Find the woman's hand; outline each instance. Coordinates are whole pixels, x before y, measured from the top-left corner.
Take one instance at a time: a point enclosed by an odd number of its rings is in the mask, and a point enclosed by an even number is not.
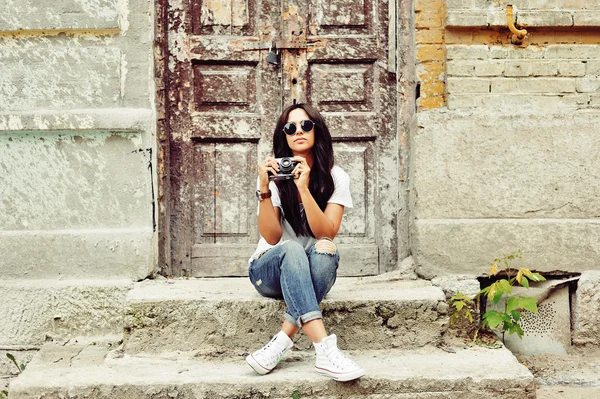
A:
[[[298,156],[296,156],[291,159],[294,161],[300,162],[294,169],[292,173],[295,175],[294,182],[299,190],[302,189],[308,189],[310,177],[310,172],[311,170],[305,158]]]
[[[271,157],[267,157],[263,162],[258,164],[259,188],[261,192],[265,192],[268,190],[269,182],[269,172],[276,176],[279,171],[279,165],[275,158]]]

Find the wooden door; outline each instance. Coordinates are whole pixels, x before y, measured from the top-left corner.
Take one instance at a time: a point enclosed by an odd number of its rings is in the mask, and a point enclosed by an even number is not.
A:
[[[336,163],[350,174],[354,208],[345,217],[337,241],[342,257],[340,275],[376,274],[381,270],[391,270],[397,261],[398,153],[396,134],[396,79],[388,60],[388,6],[381,0],[305,0],[296,2],[284,0],[179,0],[168,4],[169,67],[166,104],[169,123],[170,222],[171,274],[189,276],[224,276],[247,275],[247,260],[254,250],[259,237],[256,224],[257,201],[254,195],[257,162],[271,152],[273,128],[282,108],[295,102],[310,102],[325,116],[335,141]],[[281,58],[279,65],[267,63],[268,50],[275,43]]]

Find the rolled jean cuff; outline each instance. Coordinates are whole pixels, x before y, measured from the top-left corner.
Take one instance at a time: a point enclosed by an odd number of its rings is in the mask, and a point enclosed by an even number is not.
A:
[[[299,322],[300,326],[309,322],[316,319],[322,319],[323,317],[321,311],[312,311],[302,315],[298,320],[298,324]]]
[[[293,318],[289,313],[285,312],[284,315],[285,320],[299,328],[302,326],[298,325],[298,321]]]

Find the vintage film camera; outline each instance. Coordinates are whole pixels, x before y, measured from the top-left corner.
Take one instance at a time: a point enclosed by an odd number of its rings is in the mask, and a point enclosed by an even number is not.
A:
[[[294,169],[300,162],[294,161],[291,158],[286,157],[282,158],[275,158],[279,166],[279,170],[278,175],[274,175],[270,172],[268,173],[270,181],[279,180],[286,180],[295,178],[292,173]]]

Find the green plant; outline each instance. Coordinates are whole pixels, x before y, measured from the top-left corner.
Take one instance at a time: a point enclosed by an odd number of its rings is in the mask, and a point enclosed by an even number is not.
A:
[[[20,373],[25,370],[25,365],[23,364],[19,365],[16,360],[14,356],[10,353],[7,353],[6,355],[15,365]]]
[[[522,258],[522,252],[519,250],[495,259],[488,273],[488,277],[497,276],[499,272],[499,264],[504,266],[506,277],[497,280],[483,289],[472,299],[458,292],[450,301],[455,310],[450,321],[452,325],[461,317],[469,319],[472,324],[473,320],[470,309],[476,297],[482,296],[497,304],[503,300],[504,310],[489,310],[482,317],[482,327],[488,327],[492,329],[500,328],[502,335],[502,341],[504,342],[506,331],[510,335],[516,333],[520,339],[524,335],[519,323],[522,317],[521,312],[526,310],[532,313],[537,313],[537,303],[535,298],[523,296],[512,296],[512,288],[516,283],[525,288],[529,288],[529,281],[539,282],[546,280],[541,274],[532,272],[528,269],[523,267],[516,269],[512,268],[512,261]],[[476,339],[479,329],[475,335]]]
[[[299,399],[299,393],[298,391],[294,391],[292,394],[292,399]]]
[[[474,299],[467,296],[459,292],[451,298],[451,305],[455,310],[450,319],[450,324],[452,325],[456,323],[460,318],[468,319],[471,324],[473,322],[472,309],[474,303]]]
[[[7,398],[8,398],[8,391],[4,390],[3,390],[1,391],[0,392],[0,399]]]

